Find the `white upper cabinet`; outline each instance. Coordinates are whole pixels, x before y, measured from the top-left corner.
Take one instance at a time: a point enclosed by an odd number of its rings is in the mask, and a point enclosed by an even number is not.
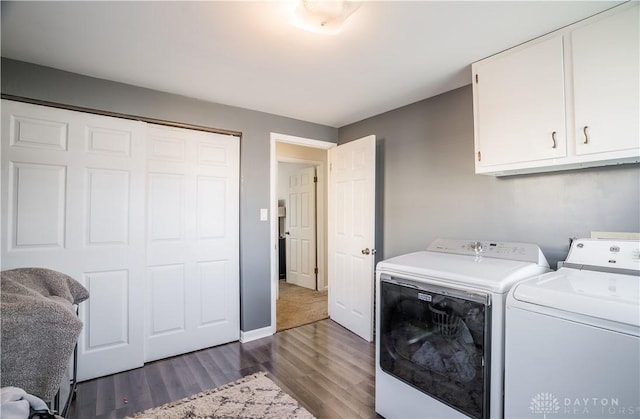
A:
[[[477,149],[476,159],[483,168],[508,163],[518,163],[566,156],[565,134],[564,79],[562,37],[558,36],[534,44],[526,48],[521,48],[497,59],[489,60],[478,64],[476,73],[479,79],[476,85],[476,132],[481,144]]]
[[[640,18],[637,6],[571,32],[573,72],[573,91],[575,118],[576,153],[580,155],[620,150],[637,149],[639,145],[640,115],[639,97],[640,93],[640,49],[638,41],[640,37],[638,22]]]
[[[472,65],[473,81],[475,138],[475,173],[498,175],[529,173],[636,162],[640,161],[639,80],[639,7],[636,3],[624,5],[478,62]]]

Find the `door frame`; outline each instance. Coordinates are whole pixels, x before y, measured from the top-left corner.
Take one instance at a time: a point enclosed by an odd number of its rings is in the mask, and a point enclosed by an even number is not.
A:
[[[278,205],[277,198],[277,189],[278,179],[277,175],[278,167],[278,160],[276,150],[276,142],[287,143],[307,147],[327,150],[338,145],[336,143],[276,133],[271,132],[270,137],[270,211],[272,215],[270,219],[271,241],[271,267],[270,271],[271,285],[271,322],[270,333],[273,334],[277,331],[276,318],[276,306],[278,291],[279,272],[277,268],[278,264],[278,226],[277,209]],[[328,170],[323,170],[322,176],[326,176]],[[326,223],[326,218],[323,213],[322,218]],[[326,247],[326,240],[324,240],[323,248]],[[320,229],[317,227],[317,234]]]

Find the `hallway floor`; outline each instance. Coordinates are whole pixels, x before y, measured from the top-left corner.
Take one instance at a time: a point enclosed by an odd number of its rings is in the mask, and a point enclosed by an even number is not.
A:
[[[285,330],[328,318],[328,291],[316,291],[288,283],[283,280],[279,280],[279,297],[276,308],[277,317],[276,322],[277,331]]]

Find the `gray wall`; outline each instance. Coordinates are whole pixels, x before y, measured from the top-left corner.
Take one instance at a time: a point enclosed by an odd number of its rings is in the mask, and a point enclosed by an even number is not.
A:
[[[79,75],[9,59],[1,58],[1,89],[2,93],[81,107],[185,123],[242,132],[241,147],[240,239],[241,317],[241,330],[248,331],[269,326],[271,317],[270,276],[270,223],[259,221],[259,208],[270,208],[269,184],[270,159],[270,133],[274,132],[333,142],[337,140],[337,129],[329,127],[259,112],[202,101],[171,94]]]
[[[199,100],[84,76],[3,58],[1,65],[1,93],[84,107],[243,132],[241,154],[241,327],[244,332],[270,326],[270,240],[269,223],[259,221],[259,208],[269,208],[269,133],[275,132],[309,138],[343,143],[371,134],[378,136],[378,193],[379,197],[377,243],[379,259],[425,248],[436,237],[532,242],[540,245],[552,266],[567,255],[569,237],[588,237],[591,231],[640,231],[640,166],[631,165],[499,178],[474,174],[472,98],[471,87],[467,86],[339,129]]]
[[[371,134],[378,137],[379,183],[378,193],[383,196],[378,210],[382,212],[381,225],[376,234],[381,234],[382,258],[423,249],[436,237],[529,242],[538,244],[553,267],[568,254],[569,237],[589,237],[591,231],[640,231],[640,168],[637,164],[539,174],[499,177],[474,174],[472,90],[470,85],[362,121],[339,129],[339,144]]]

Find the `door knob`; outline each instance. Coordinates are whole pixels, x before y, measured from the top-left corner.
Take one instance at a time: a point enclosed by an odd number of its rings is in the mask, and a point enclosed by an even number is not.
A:
[[[363,255],[369,255],[371,252],[369,248],[366,248],[361,251]]]

